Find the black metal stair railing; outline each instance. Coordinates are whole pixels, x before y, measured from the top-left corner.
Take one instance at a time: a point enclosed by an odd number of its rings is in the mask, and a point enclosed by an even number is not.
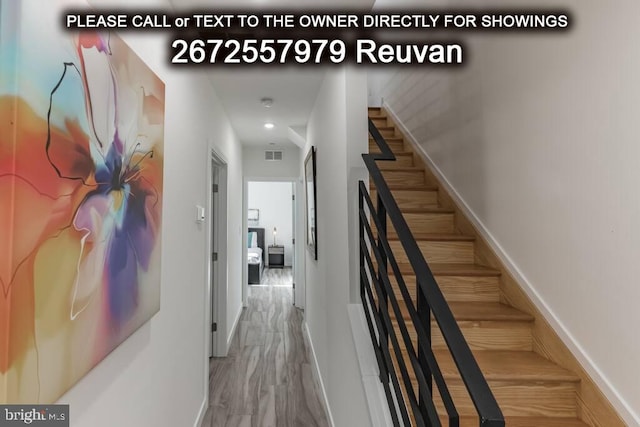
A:
[[[440,427],[442,423],[434,402],[434,385],[443,406],[450,427],[459,427],[459,415],[431,346],[431,318],[435,320],[476,410],[480,427],[505,427],[504,417],[447,303],[376,162],[395,160],[395,156],[373,122],[369,119],[369,131],[382,153],[362,154],[377,193],[375,208],[364,181],[359,184],[360,293],[389,408],[394,426]],[[387,238],[387,218],[391,221],[416,279],[415,305]],[[404,307],[417,336],[417,346],[415,346],[405,320]],[[391,283],[392,276],[402,298],[397,297]],[[417,383],[418,394],[414,391],[413,378]],[[400,336],[395,332],[394,319]],[[404,362],[407,357],[410,365]]]

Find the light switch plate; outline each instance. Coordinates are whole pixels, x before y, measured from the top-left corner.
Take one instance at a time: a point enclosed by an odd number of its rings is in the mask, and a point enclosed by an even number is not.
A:
[[[201,223],[203,223],[205,220],[205,208],[199,205],[196,205],[196,222]]]

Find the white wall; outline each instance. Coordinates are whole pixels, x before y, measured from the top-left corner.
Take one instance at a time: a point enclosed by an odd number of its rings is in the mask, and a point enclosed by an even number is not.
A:
[[[291,266],[293,251],[292,239],[293,237],[293,202],[292,198],[293,192],[293,184],[290,182],[248,182],[248,209],[259,209],[259,223],[255,226],[265,228],[265,246],[273,245],[273,230],[275,226],[277,230],[276,237],[276,244],[285,246],[285,266]],[[268,264],[268,256],[266,260]]]
[[[243,167],[246,178],[291,178],[299,176],[299,163],[300,150],[296,147],[292,147],[284,149],[266,147],[258,148],[245,146],[243,149]],[[265,151],[275,151],[283,151],[283,161],[269,161],[265,160]]]
[[[328,71],[321,88],[308,124],[307,145],[300,155],[301,164],[312,145],[317,147],[317,197],[318,261],[314,260],[306,251],[306,320],[315,351],[333,418],[336,426],[370,426],[370,421],[363,391],[353,340],[350,333],[347,306],[350,300],[351,273],[350,256],[350,238],[354,231],[349,219],[352,203],[358,203],[351,193],[355,184],[350,183],[354,150],[365,151],[367,146],[366,127],[366,86],[356,72],[342,68]],[[348,140],[351,136],[360,140]]]
[[[206,334],[206,243],[205,226],[195,224],[195,204],[206,206],[207,145],[211,142],[228,162],[229,186],[228,208],[239,213],[242,208],[242,152],[217,97],[204,75],[196,71],[166,66],[166,38],[154,33],[145,34],[128,32],[120,35],[166,83],[165,152],[161,302],[160,312],[115,350],[66,394],[59,401],[71,406],[71,426],[76,427],[139,427],[150,426],[169,427],[193,425],[203,404],[208,381]],[[228,320],[234,319],[241,309],[241,241],[242,219],[240,215],[230,215],[228,219],[228,284]],[[126,0],[95,1],[91,4],[122,8],[126,6]],[[59,25],[60,10],[50,13],[51,25]],[[27,6],[32,11],[41,11],[45,3],[33,1],[34,5]],[[159,1],[136,1],[136,8],[146,4],[158,7]]]
[[[385,102],[394,110],[530,285],[529,295],[556,318],[551,322],[630,425],[640,425],[639,370],[640,342],[637,338],[640,266],[640,167],[640,129],[637,125],[640,114],[640,57],[637,53],[637,41],[640,37],[640,3],[634,0],[619,0],[613,5],[595,1],[562,0],[552,3],[556,7],[564,7],[573,12],[574,27],[568,34],[520,35],[511,34],[472,36],[467,45],[469,62],[463,70],[420,70],[413,68],[388,75],[381,91]],[[543,7],[550,3],[515,1],[509,5]],[[481,1],[478,5],[502,5],[501,1]]]

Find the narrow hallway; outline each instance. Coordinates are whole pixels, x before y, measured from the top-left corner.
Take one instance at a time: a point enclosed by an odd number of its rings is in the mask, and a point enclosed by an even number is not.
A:
[[[279,280],[272,280],[263,285],[249,287],[249,304],[242,314],[227,357],[212,359],[210,379],[210,405],[201,427],[304,426],[324,427],[328,425],[319,387],[313,376],[310,351],[302,330],[303,315],[301,311],[293,306],[293,291],[291,287],[278,286]]]

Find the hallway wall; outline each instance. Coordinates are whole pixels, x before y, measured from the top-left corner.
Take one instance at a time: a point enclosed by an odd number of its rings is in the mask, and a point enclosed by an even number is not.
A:
[[[70,403],[72,427],[138,427],[147,426],[170,427],[193,425],[203,404],[208,375],[205,340],[206,305],[206,226],[195,222],[195,204],[206,206],[207,158],[208,143],[214,146],[228,162],[228,206],[230,211],[242,212],[242,157],[241,148],[205,73],[198,70],[166,66],[167,38],[156,33],[127,32],[119,34],[166,83],[166,105],[162,275],[160,312],[129,338],[60,399],[60,403]],[[241,309],[242,215],[228,215],[228,283],[222,285],[228,288],[228,318],[230,327]],[[62,9],[61,2],[45,2],[32,0],[23,2],[28,10],[48,14],[56,26]],[[127,0],[93,0],[92,5],[127,9]],[[136,0],[135,7],[163,7],[166,2],[151,0]]]
[[[638,118],[640,114],[640,58],[637,54],[639,3],[633,0],[617,0],[615,7],[596,1],[565,0],[561,1],[515,1],[510,6],[520,6],[565,8],[573,13],[573,28],[567,34],[473,35],[466,40],[469,62],[460,70],[411,69],[386,73],[381,90],[385,103],[392,108],[505,254],[524,281],[530,296],[549,317],[559,334],[630,425],[640,425],[640,399],[637,362],[640,358],[640,342],[633,326],[638,324],[640,237],[639,146]],[[501,6],[503,2],[483,0],[475,6]],[[376,5],[390,2],[379,0]]]
[[[245,177],[252,178],[290,178],[297,177],[299,172],[299,162],[300,151],[297,146],[283,149],[279,148],[264,147],[255,147],[243,146],[243,168]],[[283,152],[283,160],[279,161],[269,161],[265,160],[265,150],[275,150]]]
[[[309,251],[305,251],[306,257],[307,302],[305,315],[335,426],[365,427],[371,424],[366,404],[354,345],[349,326],[347,304],[351,301],[350,288],[355,285],[351,281],[354,265],[350,263],[351,239],[354,229],[350,215],[354,215],[351,205],[358,202],[351,192],[357,185],[350,181],[357,176],[352,174],[353,151],[365,152],[367,146],[366,113],[366,84],[363,76],[350,69],[342,68],[328,71],[321,88],[308,124],[307,145],[301,152],[301,168],[312,144],[317,147],[317,197],[318,261],[314,260]]]

